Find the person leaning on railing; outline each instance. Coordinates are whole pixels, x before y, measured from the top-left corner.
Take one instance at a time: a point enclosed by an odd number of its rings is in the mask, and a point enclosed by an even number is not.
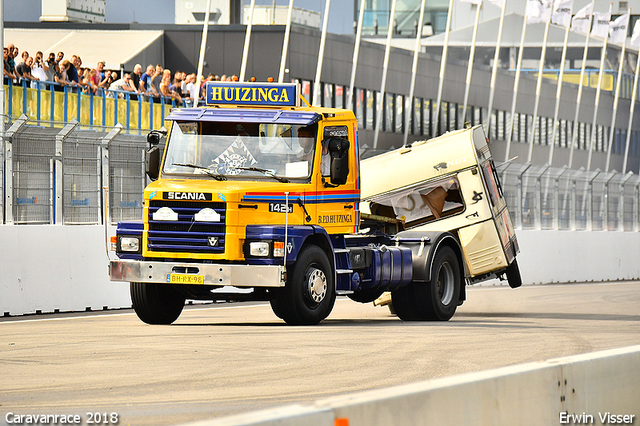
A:
[[[55,82],[59,84],[60,88],[59,90],[63,90],[64,86],[71,85],[76,85],[76,83],[71,81],[68,76],[68,72],[71,66],[70,61],[66,60],[62,60],[59,65],[59,70],[55,77]]]
[[[9,62],[8,64],[9,48],[4,48],[4,75],[5,79],[11,80],[15,80],[16,76],[11,72]]]
[[[88,73],[86,68],[83,72],[83,93],[90,93],[96,94],[99,88],[97,84],[95,84],[95,78],[97,73],[96,69],[91,69]]]
[[[171,71],[167,69],[163,71],[163,75],[159,87],[160,93],[163,97],[175,99],[179,107],[182,103],[182,98],[175,90],[171,90],[172,85],[171,84]]]
[[[114,81],[109,87],[109,93],[107,93],[107,96],[114,97],[114,91],[119,92],[117,96],[121,99],[125,98],[123,92],[127,92],[134,93],[136,92],[132,84],[132,80],[129,73],[125,73],[123,78]]]

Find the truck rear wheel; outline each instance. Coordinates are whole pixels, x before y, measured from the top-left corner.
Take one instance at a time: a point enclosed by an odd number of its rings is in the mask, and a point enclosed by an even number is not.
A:
[[[130,282],[130,290],[133,307],[140,320],[148,324],[165,325],[173,323],[180,315],[184,307],[185,301],[185,296],[178,291],[174,286],[165,284]]]
[[[325,252],[319,246],[311,245],[302,249],[298,256],[297,260],[288,273],[288,279],[285,287],[277,292],[276,299],[271,304],[275,314],[291,325],[315,325],[325,319],[332,311],[335,301],[335,294],[334,277],[329,260]]]
[[[431,272],[431,281],[426,283],[412,282],[407,286],[392,292],[392,302],[397,315],[403,320],[407,321],[424,320],[430,320],[447,321],[453,316],[458,305],[460,290],[462,283],[459,261],[454,251],[449,247],[443,247],[436,253]]]

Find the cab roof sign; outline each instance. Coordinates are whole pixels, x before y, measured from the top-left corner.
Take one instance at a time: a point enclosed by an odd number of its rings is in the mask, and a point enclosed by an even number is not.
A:
[[[293,83],[289,84],[249,83],[230,83],[208,82],[206,86],[206,101],[207,105],[222,105],[262,106],[281,107],[295,107],[299,106],[299,84]]]

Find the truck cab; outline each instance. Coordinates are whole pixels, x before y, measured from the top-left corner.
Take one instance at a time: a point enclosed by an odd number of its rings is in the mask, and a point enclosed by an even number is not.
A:
[[[391,291],[401,319],[449,319],[465,298],[464,284],[507,273],[514,268],[517,245],[499,186],[492,188],[499,195],[495,205],[489,203],[487,181],[496,180],[486,145],[474,146],[482,128],[461,132],[459,145],[467,144],[464,166],[459,169],[429,152],[433,146],[431,141],[361,162],[359,156],[357,122],[351,110],[301,106],[298,84],[273,84],[207,83],[207,107],[174,109],[165,120],[171,122],[162,151],[159,143],[165,135],[155,130],[148,135],[147,173],[154,180],[144,191],[143,221],[119,223],[112,242],[119,260],[110,261],[110,280],[130,282],[133,307],[140,319],[149,324],[170,324],[178,318],[186,300],[268,300],[275,314],[289,324],[317,324],[330,314],[337,295],[345,295],[359,302],[372,302],[385,291]],[[501,243],[502,260],[480,268],[474,258],[488,245],[495,249],[495,239],[479,238],[469,225],[490,222]],[[413,291],[436,286],[428,307],[415,307]],[[417,174],[401,165],[433,162],[439,158],[432,174]],[[437,199],[440,194],[443,209],[411,206],[410,201]],[[472,181],[480,195],[460,189]],[[425,193],[425,187],[440,187]]]

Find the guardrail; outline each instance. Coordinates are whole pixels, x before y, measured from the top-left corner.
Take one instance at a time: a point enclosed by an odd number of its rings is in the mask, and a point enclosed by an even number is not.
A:
[[[161,97],[156,98],[125,91],[100,89],[96,92],[83,93],[78,87],[62,86],[54,82],[40,81],[27,82],[23,79],[20,85],[14,85],[10,79],[4,87],[6,104],[5,109],[7,116],[18,116],[23,114],[36,123],[53,126],[57,123],[64,123],[74,119],[83,126],[112,127],[119,123],[127,129],[131,130],[146,131],[164,126],[164,117],[168,114],[170,109],[178,106],[173,98]]]

